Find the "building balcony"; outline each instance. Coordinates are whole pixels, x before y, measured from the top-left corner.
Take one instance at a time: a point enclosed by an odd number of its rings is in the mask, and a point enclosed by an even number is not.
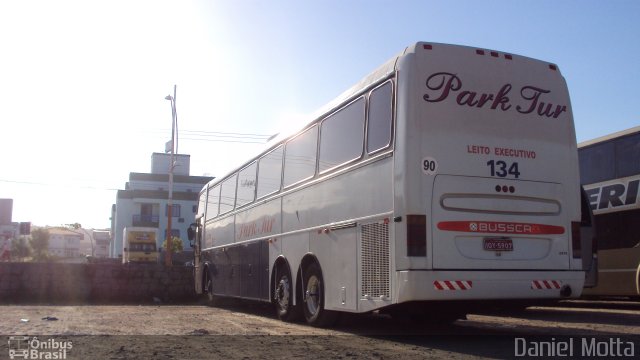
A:
[[[132,226],[149,227],[156,227],[156,229],[159,225],[159,215],[133,215],[132,220]]]

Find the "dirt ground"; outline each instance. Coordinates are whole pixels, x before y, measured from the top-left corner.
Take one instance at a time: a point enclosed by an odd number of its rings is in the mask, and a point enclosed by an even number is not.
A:
[[[0,332],[5,338],[0,347],[0,360],[8,354],[7,337],[21,335],[41,341],[52,338],[56,341],[71,341],[74,347],[64,354],[69,359],[146,359],[150,358],[167,359],[257,359],[303,358],[330,359],[345,359],[504,358],[513,357],[513,336],[594,336],[601,337],[630,336],[635,340],[640,339],[640,304],[636,302],[614,302],[608,303],[572,302],[553,307],[532,307],[521,313],[504,315],[473,314],[452,324],[414,324],[380,316],[345,316],[333,329],[318,329],[303,324],[282,322],[274,317],[272,309],[258,304],[247,304],[214,308],[199,305],[117,306],[70,306],[12,305],[0,306]]]

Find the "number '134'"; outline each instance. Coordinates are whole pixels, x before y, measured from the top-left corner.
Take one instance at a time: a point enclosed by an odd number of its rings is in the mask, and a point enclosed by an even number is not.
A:
[[[514,162],[510,164],[501,160],[497,161],[491,160],[486,163],[489,168],[490,168],[490,172],[491,176],[495,176],[503,178],[505,177],[512,176],[517,179],[520,175],[518,168],[518,163]]]

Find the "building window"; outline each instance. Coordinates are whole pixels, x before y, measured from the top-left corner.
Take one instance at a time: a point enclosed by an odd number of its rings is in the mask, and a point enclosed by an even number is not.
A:
[[[171,216],[174,217],[180,217],[181,208],[180,204],[172,204],[172,212]],[[165,216],[168,216],[168,212],[169,208],[168,203],[165,207]]]

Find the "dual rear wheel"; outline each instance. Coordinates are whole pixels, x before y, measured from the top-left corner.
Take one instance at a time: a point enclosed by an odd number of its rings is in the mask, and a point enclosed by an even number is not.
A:
[[[324,289],[324,284],[322,274],[319,265],[314,262],[309,265],[303,273],[304,277],[304,289],[302,306],[305,319],[309,325],[320,327],[327,327],[331,326],[336,322],[338,313],[334,311],[325,310]]]
[[[324,298],[324,284],[322,274],[319,265],[314,262],[305,267],[302,272],[302,285],[297,287],[293,283],[291,275],[287,266],[282,265],[277,270],[276,280],[273,299],[276,309],[278,317],[282,320],[287,321],[294,321],[299,319],[303,315],[307,323],[313,326],[320,327],[327,327],[333,325],[337,318],[337,313],[325,309]],[[298,295],[296,305],[293,304],[295,295]]]
[[[300,316],[300,305],[294,305],[295,287],[293,283],[290,271],[286,265],[279,265],[276,271],[276,280],[273,297],[273,302],[275,305],[278,318],[284,321],[290,322],[297,320]]]

